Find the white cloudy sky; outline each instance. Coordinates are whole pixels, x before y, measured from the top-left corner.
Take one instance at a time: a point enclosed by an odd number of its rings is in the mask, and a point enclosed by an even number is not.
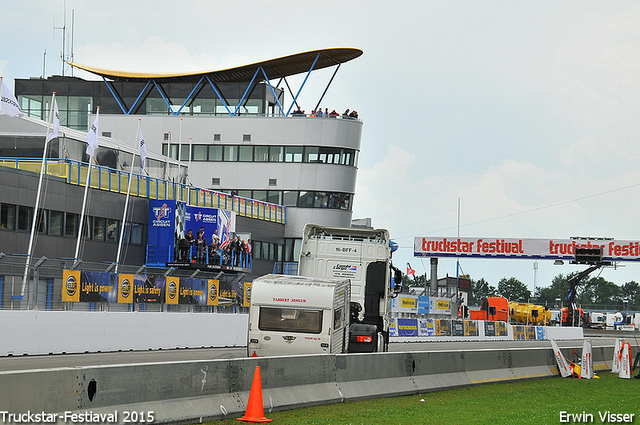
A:
[[[66,1],[67,27],[71,28],[71,12],[75,10],[75,62],[102,67],[135,71],[183,71],[221,69],[319,48],[352,47],[365,51],[361,57],[342,66],[322,105],[337,110],[356,109],[364,122],[354,217],[372,217],[374,227],[387,227],[402,247],[393,257],[402,268],[408,260],[420,274],[429,268],[428,261],[412,258],[414,236],[457,236],[459,201],[461,237],[568,238],[572,236],[592,236],[639,240],[636,212],[640,206],[640,120],[640,4],[635,1],[384,1],[307,2],[298,0],[228,1]],[[41,75],[46,48],[46,75],[61,73],[62,32],[64,0],[9,1],[0,6],[4,38],[0,51],[0,73],[12,88],[14,79]],[[483,277],[495,286],[501,277],[516,277],[532,288],[534,277],[532,261],[464,260],[461,268],[475,279]],[[313,108],[333,70],[314,74],[299,101],[306,110]],[[602,276],[620,285],[633,279],[640,282],[639,265],[627,263],[625,268],[603,270]],[[547,286],[555,274],[575,271],[576,266],[559,267],[540,261],[536,285]],[[455,261],[440,261],[440,275],[455,275]]]

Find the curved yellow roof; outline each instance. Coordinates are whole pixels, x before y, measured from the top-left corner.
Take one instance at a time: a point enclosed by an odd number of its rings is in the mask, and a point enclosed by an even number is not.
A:
[[[314,62],[318,58],[314,68],[316,70],[340,64],[356,58],[363,54],[362,50],[351,48],[333,48],[305,52],[229,69],[214,71],[179,73],[161,73],[131,72],[110,70],[72,63],[70,65],[114,81],[146,81],[153,79],[158,82],[198,82],[202,76],[207,76],[214,82],[250,82],[257,70],[261,66],[270,80],[308,72]],[[260,73],[255,77],[259,81],[264,80],[264,75]]]

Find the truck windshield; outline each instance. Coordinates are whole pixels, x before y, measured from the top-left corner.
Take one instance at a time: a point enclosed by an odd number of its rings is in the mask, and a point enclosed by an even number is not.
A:
[[[267,307],[261,307],[258,326],[260,330],[267,331],[276,331],[319,334],[322,330],[322,310],[308,310],[287,308]]]

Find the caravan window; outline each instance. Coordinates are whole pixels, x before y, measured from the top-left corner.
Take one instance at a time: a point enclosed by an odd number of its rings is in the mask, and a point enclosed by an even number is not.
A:
[[[267,331],[276,331],[306,333],[313,333],[317,334],[321,333],[322,327],[322,310],[307,310],[288,308],[266,307],[261,307],[258,326],[260,330]]]

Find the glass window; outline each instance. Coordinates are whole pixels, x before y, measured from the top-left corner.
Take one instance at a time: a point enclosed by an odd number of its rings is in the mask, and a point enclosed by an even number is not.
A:
[[[93,232],[93,239],[102,241],[105,240],[106,224],[106,219],[104,218],[95,217],[94,219]]]
[[[314,205],[315,192],[311,191],[300,191],[300,194],[298,199],[297,206],[300,207],[312,208]]]
[[[270,146],[269,149],[269,161],[272,162],[282,162],[284,157],[284,147],[282,146]]]
[[[305,147],[304,152],[305,152],[304,161],[305,162],[320,162],[319,159],[319,147]]]
[[[47,217],[48,219],[47,211],[39,209],[37,216],[36,225],[36,231],[39,233],[44,233],[46,234],[48,226],[47,225]]]
[[[272,243],[270,243],[269,246],[269,260],[272,261],[276,261],[276,252],[277,248],[276,244]]]
[[[302,240],[303,239],[299,238],[298,239],[294,239],[293,256],[294,261],[299,261],[302,244]]]
[[[261,306],[260,310],[258,326],[260,330],[269,331],[276,331],[302,333],[310,333],[319,334],[322,330],[322,318],[323,314],[322,310],[308,310],[287,308],[267,307]]]
[[[265,162],[269,160],[269,147],[267,146],[255,146],[254,151],[254,161],[259,162]]]
[[[254,190],[252,195],[253,199],[265,202],[267,202],[267,191],[263,190]]]
[[[52,235],[61,236],[63,235],[63,231],[64,213],[60,211],[50,211],[50,228],[49,233]]]
[[[353,166],[354,165],[353,162],[354,155],[353,154],[353,150],[349,149],[345,149],[347,150],[343,150],[344,160],[344,164],[349,166]]]
[[[283,194],[283,204],[284,206],[293,207],[297,206],[298,191],[284,191]]]
[[[267,197],[267,201],[271,203],[282,205],[282,191],[268,191]]]
[[[268,260],[269,258],[269,247],[270,243],[266,242],[263,242],[262,245],[262,249],[261,258],[264,260]]]
[[[252,191],[250,190],[239,190],[235,192],[237,192],[237,196],[245,198],[251,198],[252,194]]]
[[[224,161],[231,162],[237,161],[238,153],[238,146],[232,146],[224,146]]]
[[[329,203],[328,207],[335,209],[350,210],[350,205],[351,195],[342,193],[331,193],[329,199]]]
[[[169,157],[173,159],[177,159],[178,151],[178,144],[171,144],[170,147],[170,155],[168,154],[169,144],[164,144],[163,142],[162,149],[162,154]],[[184,149],[184,144],[183,147]],[[188,150],[188,145],[187,148]]]
[[[284,254],[284,261],[287,262],[298,261],[293,258],[293,247],[294,239],[285,239]]]
[[[87,215],[84,219],[82,227],[83,227],[82,233],[82,237],[85,238],[90,238],[91,236],[91,227],[90,223],[92,223],[92,217],[88,216]]]
[[[189,154],[190,146],[187,144],[181,144],[180,147],[180,160],[183,161],[188,161],[190,156]]]
[[[124,234],[123,238],[125,243],[137,244],[138,245],[142,244],[143,228],[142,224],[136,223],[126,223],[124,227]]]
[[[326,192],[316,192],[315,195],[314,208],[326,208],[328,207],[329,199],[329,194]]]
[[[283,256],[283,245],[281,244],[277,244],[276,247],[277,251],[276,252],[276,256],[275,261],[281,262],[282,260],[283,262],[282,254]]]
[[[223,146],[217,145],[213,145],[215,146],[209,146],[209,161],[222,161],[223,157]]]
[[[192,160],[195,161],[207,161],[208,146],[204,145],[192,145],[193,155]]]
[[[0,210],[0,228],[14,230],[16,225],[16,205],[8,204],[2,204]]]
[[[240,146],[239,149],[239,161],[248,162],[254,161],[253,160],[253,146]]]
[[[254,259],[261,259],[261,241],[253,241],[253,255]]]
[[[18,221],[17,230],[31,230],[31,225],[33,217],[33,207],[19,206],[18,209]]]
[[[107,233],[106,240],[111,242],[115,242],[118,241],[119,236],[118,231],[118,227],[119,221],[114,219],[108,219],[107,222]]]
[[[78,214],[66,213],[65,224],[65,236],[71,236],[76,237],[79,223],[79,218]]]
[[[300,147],[288,146],[286,147],[285,148],[285,162],[302,162],[303,154],[303,147]]]

